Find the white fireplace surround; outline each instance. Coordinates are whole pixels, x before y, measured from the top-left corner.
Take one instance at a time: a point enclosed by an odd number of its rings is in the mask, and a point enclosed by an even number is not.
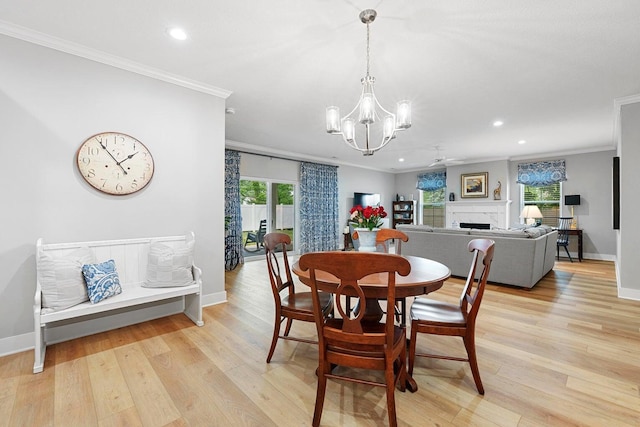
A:
[[[512,200],[473,200],[470,201],[446,202],[446,226],[451,227],[454,222],[459,225],[461,223],[489,223],[492,229],[507,229],[509,226],[509,206]]]

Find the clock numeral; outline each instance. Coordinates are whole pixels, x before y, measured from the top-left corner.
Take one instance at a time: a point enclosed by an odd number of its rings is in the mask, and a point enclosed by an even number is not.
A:
[[[104,178],[99,179],[103,182],[103,183],[101,187],[104,188],[106,185],[108,180]]]
[[[123,187],[119,182],[117,185],[116,183],[115,189],[116,191],[121,192],[123,191]]]
[[[94,178],[95,176],[95,170],[92,168],[87,171],[87,177],[90,178]]]
[[[95,156],[99,154],[99,150],[98,147],[92,146],[87,146],[87,155],[90,156]]]
[[[138,185],[137,181],[134,179],[131,183],[130,185],[131,189],[137,189]]]
[[[151,170],[151,166],[150,163],[146,163],[145,166],[144,171],[147,172]]]
[[[82,163],[86,165],[89,165],[91,163],[91,159],[88,157],[83,157],[81,160]]]

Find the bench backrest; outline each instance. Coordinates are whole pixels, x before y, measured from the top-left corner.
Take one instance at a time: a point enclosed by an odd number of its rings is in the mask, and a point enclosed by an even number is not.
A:
[[[55,257],[61,257],[69,254],[78,248],[87,247],[94,252],[96,263],[114,259],[121,285],[139,284],[145,281],[147,269],[149,247],[152,242],[159,242],[174,248],[181,246],[195,239],[194,232],[181,236],[177,236],[96,241],[65,243],[59,243],[45,244],[42,238],[38,239],[36,246],[36,260],[40,259],[40,254],[45,251]]]

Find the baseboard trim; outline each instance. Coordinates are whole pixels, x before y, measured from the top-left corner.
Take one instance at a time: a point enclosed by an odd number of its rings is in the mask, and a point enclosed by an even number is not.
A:
[[[203,295],[202,299],[202,303],[203,307],[205,307],[227,302],[227,295],[226,291],[221,291],[223,292],[219,292],[211,294]]]
[[[0,357],[25,351],[33,350],[35,341],[34,332],[9,337],[0,339]]]

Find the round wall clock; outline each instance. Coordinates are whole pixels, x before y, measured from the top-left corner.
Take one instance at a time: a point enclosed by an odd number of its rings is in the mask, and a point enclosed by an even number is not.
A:
[[[154,162],[151,154],[144,144],[133,137],[119,132],[103,132],[92,136],[84,141],[77,152],[77,165],[81,175],[94,188],[105,193],[115,195],[125,195],[139,191],[149,183],[154,173]]]

